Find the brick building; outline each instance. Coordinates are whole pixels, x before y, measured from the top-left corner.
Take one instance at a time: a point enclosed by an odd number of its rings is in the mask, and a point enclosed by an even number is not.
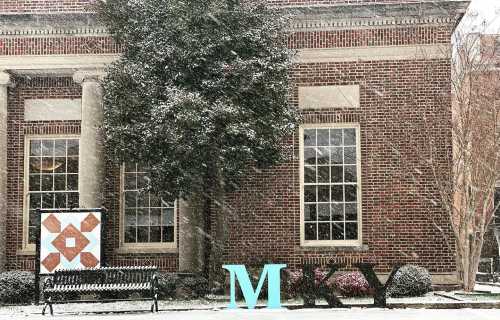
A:
[[[431,125],[431,133],[442,153],[445,166],[451,147],[450,61],[448,55],[451,34],[467,8],[470,1],[270,0],[270,4],[294,11],[289,46],[299,51],[293,69],[294,88],[292,103],[302,110],[303,124],[288,142],[293,148],[287,162],[268,170],[249,173],[238,192],[227,195],[227,203],[235,214],[229,216],[227,242],[224,247],[225,262],[253,265],[273,261],[296,267],[306,262],[326,264],[332,261],[350,264],[360,261],[374,261],[380,273],[388,272],[395,262],[417,263],[431,270],[436,284],[456,281],[453,241],[447,215],[440,208],[421,200],[415,193],[434,193],[428,169],[411,160],[424,142],[420,129],[424,114]],[[190,204],[183,201],[170,204],[160,202],[154,195],[138,196],[137,190],[144,180],[144,174],[135,164],[116,168],[109,164],[96,136],[96,129],[102,121],[100,78],[106,65],[118,58],[120,49],[86,8],[92,0],[50,1],[4,0],[0,4],[0,204],[2,254],[0,262],[7,269],[34,269],[34,208],[95,207],[104,206],[110,211],[104,251],[111,264],[149,263],[170,271],[190,269],[197,246],[194,220],[190,215]],[[410,180],[405,174],[406,169],[421,172],[418,181]]]
[[[481,85],[481,94],[488,100],[498,105],[499,95],[499,88],[498,84],[500,80],[500,74],[499,70],[500,64],[500,35],[496,34],[474,34],[470,36],[475,43],[473,44],[478,47],[481,54],[481,62],[484,68],[481,69],[482,77],[478,79],[481,84],[486,83],[489,85]],[[485,236],[482,254],[482,258],[494,259],[493,268],[500,271],[500,250],[499,246],[500,240],[500,207],[498,209],[494,220]],[[497,208],[500,202],[500,180],[497,182],[494,203]],[[480,271],[486,271],[491,268],[484,268],[483,264]],[[482,93],[483,90],[487,92]]]

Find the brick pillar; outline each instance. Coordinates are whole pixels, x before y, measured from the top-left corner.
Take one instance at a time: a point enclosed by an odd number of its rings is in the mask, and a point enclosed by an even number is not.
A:
[[[100,208],[103,203],[104,164],[103,143],[100,131],[103,123],[102,88],[99,81],[103,74],[102,72],[90,71],[77,71],[74,75],[74,81],[82,85],[82,109],[81,132],[80,143],[79,188],[80,197],[79,204],[81,208]]]
[[[8,87],[10,84],[10,75],[4,71],[0,71],[0,76],[0,271],[4,271],[6,264],[6,239],[7,205],[7,115],[8,93]]]

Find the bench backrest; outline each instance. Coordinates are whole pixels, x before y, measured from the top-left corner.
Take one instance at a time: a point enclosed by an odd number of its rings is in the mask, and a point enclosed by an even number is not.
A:
[[[142,283],[150,283],[153,276],[157,273],[158,269],[157,267],[104,267],[103,268],[76,270],[56,270],[54,273],[54,284],[59,285],[69,285],[92,284],[111,284]]]

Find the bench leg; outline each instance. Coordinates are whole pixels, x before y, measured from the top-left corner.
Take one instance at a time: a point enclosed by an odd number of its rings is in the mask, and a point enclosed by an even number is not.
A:
[[[158,295],[156,294],[154,294],[152,298],[153,300],[153,302],[151,308],[151,312],[158,312]]]
[[[53,308],[51,300],[51,297],[49,297],[45,302],[45,304],[42,310],[42,315],[46,315],[45,314],[47,307],[49,308],[50,315],[53,316]]]

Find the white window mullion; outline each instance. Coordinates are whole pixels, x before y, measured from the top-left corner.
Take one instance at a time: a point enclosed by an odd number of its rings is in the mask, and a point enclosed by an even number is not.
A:
[[[361,241],[361,207],[360,190],[361,186],[360,171],[360,153],[359,138],[360,132],[358,124],[321,124],[317,125],[303,125],[300,129],[300,163],[301,169],[300,173],[301,182],[301,244],[314,246],[339,245],[359,245]],[[316,150],[315,166],[316,172],[316,182],[304,183],[306,168],[305,164],[306,148],[312,148]],[[315,204],[316,212],[316,219],[305,220],[306,195],[314,190],[316,199],[314,203],[308,199],[307,204]],[[347,210],[348,204],[352,212],[351,203],[355,203],[356,213],[356,221],[352,221],[353,215],[349,213],[349,219],[347,219]],[[325,166],[328,167],[329,181],[320,180],[320,171],[326,171]],[[337,163],[332,156],[336,150],[341,151],[342,155],[338,159],[343,163]],[[342,174],[341,180],[334,179],[334,168],[336,173]],[[326,222],[327,211],[323,206],[326,202],[328,206],[329,218]],[[322,159],[329,159],[328,163],[318,160],[320,152]],[[356,177],[347,176],[348,168]],[[320,198],[320,194],[326,196],[327,192],[329,197],[325,203],[325,197]],[[336,185],[339,190],[332,191]],[[315,234],[310,234],[311,230],[315,230]],[[323,187],[328,186],[328,193]],[[333,210],[343,210],[337,213]],[[328,151],[328,155],[322,154]],[[325,216],[320,215],[324,211]],[[310,133],[310,137],[305,136]]]

